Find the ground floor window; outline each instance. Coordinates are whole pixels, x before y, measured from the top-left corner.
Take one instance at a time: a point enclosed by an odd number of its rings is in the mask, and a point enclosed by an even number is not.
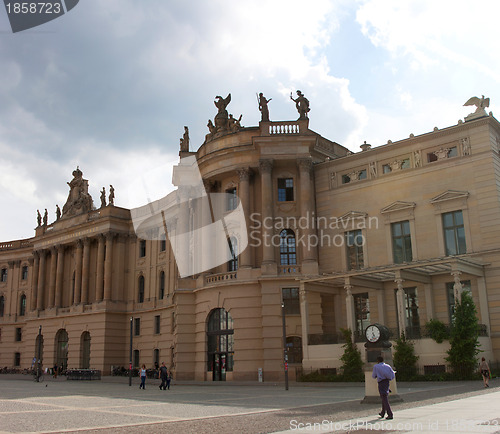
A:
[[[213,372],[213,381],[224,381],[226,378],[226,372],[233,370],[234,359],[234,327],[232,318],[230,314],[222,308],[218,308],[209,313],[207,324],[207,370]]]
[[[84,332],[81,337],[81,369],[89,369],[90,367],[90,345],[91,341],[89,332]]]
[[[68,335],[66,329],[60,329],[57,333],[55,338],[56,348],[56,355],[55,359],[59,370],[63,371],[67,369],[68,355]]]
[[[286,347],[288,359],[288,363],[302,363],[302,340],[300,336],[291,336],[286,338]]]

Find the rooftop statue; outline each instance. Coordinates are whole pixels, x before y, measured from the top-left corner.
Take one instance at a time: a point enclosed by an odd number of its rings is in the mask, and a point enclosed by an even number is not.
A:
[[[261,121],[264,122],[268,122],[270,121],[269,114],[268,104],[272,99],[272,98],[268,100],[264,97],[263,93],[261,92],[258,97],[259,109],[261,112]]]
[[[218,110],[218,112],[214,120],[218,131],[223,130],[228,130],[228,113],[226,109],[227,105],[231,102],[231,96],[230,92],[225,99],[220,96],[216,96],[214,103]]]
[[[475,97],[471,97],[463,106],[476,106],[475,112],[468,115],[464,120],[472,120],[487,115],[485,109],[485,108],[489,107],[490,99],[485,98],[483,94],[481,98]]]
[[[111,184],[110,186],[109,201],[109,205],[114,205],[114,201],[115,195],[114,191],[115,191],[113,186]]]
[[[309,103],[308,99],[304,96],[300,90],[297,90],[296,92],[298,96],[294,99],[291,92],[290,96],[291,100],[292,100],[296,103],[296,107],[298,111],[299,115],[299,119],[297,120],[304,120],[308,119],[308,115],[307,114],[310,110]]]
[[[189,130],[187,126],[184,126],[184,132],[183,136],[180,140],[180,151],[183,152],[189,152]]]
[[[72,173],[74,178],[68,183],[70,190],[66,204],[63,207],[62,214],[63,218],[89,212],[93,209],[93,201],[91,196],[88,192],[88,181],[84,179],[82,171],[78,168]]]

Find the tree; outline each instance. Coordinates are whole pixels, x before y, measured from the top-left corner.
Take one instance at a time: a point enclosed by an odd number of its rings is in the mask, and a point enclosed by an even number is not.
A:
[[[364,381],[363,363],[361,353],[354,342],[352,340],[352,334],[350,329],[340,329],[345,339],[345,343],[343,346],[344,352],[340,359],[343,363],[341,367],[344,379],[348,381]]]
[[[477,355],[480,351],[478,338],[479,334],[479,322],[475,305],[469,292],[463,291],[460,300],[456,302],[455,309],[452,320],[450,343],[450,348],[447,352],[448,356],[445,360],[450,363],[451,368],[454,375],[461,379],[471,378],[476,370],[477,364]]]
[[[406,381],[414,379],[417,373],[417,369],[416,364],[419,358],[419,357],[415,355],[415,351],[413,342],[409,341],[403,332],[400,337],[396,340],[393,357],[394,365],[397,375],[398,380]]]

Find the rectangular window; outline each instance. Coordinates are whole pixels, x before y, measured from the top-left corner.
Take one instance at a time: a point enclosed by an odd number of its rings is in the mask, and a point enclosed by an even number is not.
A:
[[[171,333],[174,333],[175,329],[175,312],[172,312],[171,317]]]
[[[453,324],[453,316],[455,308],[454,282],[447,282],[446,284],[447,298],[448,306],[449,320],[449,324]],[[465,281],[461,281],[462,287],[462,291],[471,293],[471,283],[469,279]]]
[[[164,234],[162,234],[160,240],[160,252],[162,252],[166,251],[166,235]]]
[[[463,211],[459,210],[442,214],[442,218],[445,244],[445,252],[447,256],[462,254],[466,254],[466,245],[464,224],[462,212]]]
[[[294,195],[293,178],[280,178],[276,181],[278,181],[278,202],[293,201],[294,199]]]
[[[235,188],[230,188],[225,191],[226,195],[226,211],[231,211],[236,209],[238,205],[237,189]]]
[[[15,341],[19,342],[22,341],[22,328],[18,327],[16,329],[15,337]]]
[[[139,336],[140,334],[140,328],[141,322],[140,318],[135,318],[134,321],[134,334],[135,336]]]
[[[156,315],[154,319],[154,326],[155,334],[160,334],[160,315]]]
[[[22,280],[27,280],[28,278],[28,266],[23,266],[22,269]]]
[[[18,367],[19,366],[21,365],[21,354],[18,352],[16,352],[14,356],[14,366]]]
[[[404,288],[404,292],[403,301],[405,312],[405,336],[409,339],[418,339],[421,337],[420,328],[420,323],[418,301],[418,294],[416,288]],[[399,314],[398,309],[396,309],[397,319],[399,325]],[[395,290],[396,300],[397,298],[397,290]],[[397,299],[396,301],[396,307],[397,305]]]
[[[299,315],[300,313],[299,288],[282,288],[282,297],[284,305],[286,315]]]
[[[412,251],[410,229],[410,225],[409,221],[402,221],[402,222],[391,223],[392,240],[393,252],[393,257],[394,263],[398,264],[412,261]]]
[[[364,240],[361,230],[356,230],[352,231],[345,232],[346,241],[347,261],[347,266],[349,270],[362,269],[364,266],[363,248]]]
[[[368,293],[360,293],[358,294],[353,294],[355,313],[355,328],[356,326],[355,334],[358,336],[363,336],[365,328],[370,324],[370,315],[369,300]]]
[[[138,368],[140,364],[140,354],[139,350],[134,350],[133,355],[133,366],[136,368]]]
[[[8,276],[7,270],[8,272],[7,268],[2,268],[0,274],[0,281],[3,282],[7,282],[7,274]]]
[[[146,240],[140,240],[139,247],[139,257],[141,258],[146,256]]]

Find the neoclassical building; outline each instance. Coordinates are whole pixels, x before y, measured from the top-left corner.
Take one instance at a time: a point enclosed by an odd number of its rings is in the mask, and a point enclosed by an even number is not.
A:
[[[67,201],[54,222],[40,215],[33,238],[0,243],[0,367],[29,368],[40,347],[44,366],[99,369],[108,376],[114,366],[129,366],[130,330],[132,334],[132,365],[165,363],[172,368],[176,379],[215,380],[251,380],[278,381],[284,379],[284,346],[291,378],[300,370],[338,370],[342,351],[341,329],[349,328],[362,350],[364,330],[369,323],[385,323],[394,338],[403,332],[415,342],[421,367],[445,365],[447,343],[438,344],[427,336],[424,324],[433,317],[449,325],[455,302],[461,291],[471,291],[482,327],[480,342],[487,360],[500,359],[500,123],[482,108],[453,126],[373,148],[365,143],[357,154],[309,129],[308,102],[301,93],[295,101],[300,115],[298,121],[270,122],[265,99],[260,101],[263,120],[256,127],[244,127],[226,111],[231,98],[216,98],[217,113],[204,142],[196,151],[190,151],[187,126],[181,143],[180,162],[173,170],[177,192],[135,211],[114,206],[114,192],[107,198],[102,191],[100,208],[95,206],[81,169],[74,170]],[[185,160],[195,161],[204,193],[185,180]],[[223,244],[214,236],[195,236],[206,220],[223,227]],[[234,225],[232,218],[236,210],[244,211],[244,229]],[[196,205],[199,197],[209,198],[206,206]],[[189,268],[181,267],[180,257],[188,260]]]

